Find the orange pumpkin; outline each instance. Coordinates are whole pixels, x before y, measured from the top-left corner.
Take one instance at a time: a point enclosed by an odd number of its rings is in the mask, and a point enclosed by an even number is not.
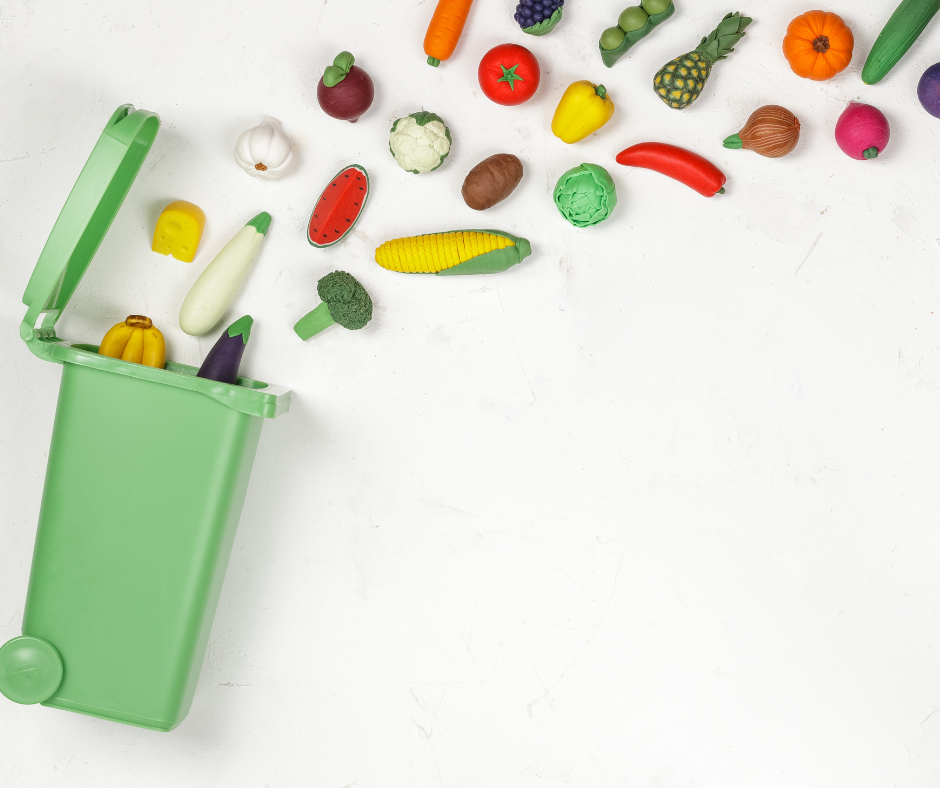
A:
[[[793,72],[799,76],[819,81],[827,80],[844,70],[851,61],[854,45],[854,35],[840,16],[834,13],[814,10],[797,17],[790,22],[783,43],[783,52]]]

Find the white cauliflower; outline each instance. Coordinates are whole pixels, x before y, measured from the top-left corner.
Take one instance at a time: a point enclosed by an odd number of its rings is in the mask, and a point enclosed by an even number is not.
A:
[[[396,161],[403,169],[417,174],[421,174],[437,169],[448,155],[451,147],[451,139],[449,131],[439,116],[429,112],[420,112],[396,120],[392,127],[390,137],[390,150]]]

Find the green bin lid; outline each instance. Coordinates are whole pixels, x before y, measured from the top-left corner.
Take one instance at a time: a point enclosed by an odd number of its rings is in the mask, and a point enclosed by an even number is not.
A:
[[[156,137],[160,123],[158,115],[126,104],[118,108],[110,118],[58,217],[29,281],[23,299],[28,309],[20,328],[20,336],[35,355],[50,362],[76,364],[201,393],[233,409],[252,416],[274,418],[290,409],[290,392],[287,388],[240,377],[236,386],[196,377],[197,369],[168,361],[163,370],[99,355],[97,346],[71,343],[55,336],[55,324],[78,285],[128,193]]]
[[[110,118],[58,217],[29,281],[23,299],[28,309],[24,322],[29,328],[36,328],[40,315],[44,315],[42,328],[51,329],[74,292],[120,208],[156,137],[160,123],[158,115],[126,104],[118,108]]]

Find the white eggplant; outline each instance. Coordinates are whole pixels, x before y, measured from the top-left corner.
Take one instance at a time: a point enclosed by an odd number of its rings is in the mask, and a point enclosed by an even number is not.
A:
[[[179,323],[182,330],[191,336],[200,336],[209,332],[221,319],[241,287],[250,269],[271,222],[271,216],[263,211],[244,226],[222,249],[203,271],[192,286],[182,305],[179,317]]]

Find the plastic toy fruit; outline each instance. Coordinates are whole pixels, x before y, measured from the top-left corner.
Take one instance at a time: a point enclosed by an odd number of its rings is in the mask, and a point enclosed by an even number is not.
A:
[[[606,66],[611,67],[638,42],[650,34],[653,29],[672,16],[675,12],[675,8],[671,0],[646,0],[642,5],[627,8],[620,15],[617,27],[608,28],[602,34],[599,41],[599,47],[602,59]]]
[[[648,142],[631,146],[617,155],[616,161],[622,165],[645,168],[658,172],[681,182],[706,197],[724,193],[725,175],[704,157],[680,147],[664,143]]]
[[[818,81],[827,80],[844,70],[851,62],[854,46],[854,36],[841,17],[835,13],[820,11],[809,11],[795,18],[790,22],[783,43],[783,52],[793,72],[799,76]]]
[[[236,295],[245,279],[271,223],[271,216],[263,211],[245,225],[222,249],[203,271],[191,287],[181,307],[179,318],[180,327],[184,332],[193,336],[200,336],[207,333],[218,323]]]
[[[491,156],[479,163],[469,172],[463,184],[461,192],[465,202],[471,209],[480,211],[490,208],[506,199],[517,187],[523,176],[523,164],[515,155],[502,153]]]
[[[163,255],[170,254],[178,260],[188,263],[192,262],[201,239],[205,224],[205,214],[197,205],[186,201],[179,200],[166,205],[156,223],[151,250]]]
[[[451,57],[459,40],[468,17],[473,0],[439,0],[424,39],[424,51],[428,58],[428,64],[436,67]]]
[[[875,107],[863,103],[851,102],[837,122],[835,130],[836,140],[841,150],[853,159],[860,160],[875,159],[885,149],[890,137],[890,128],[886,117]]]
[[[736,12],[724,17],[718,27],[713,31],[693,50],[672,60],[660,69],[654,77],[653,86],[656,93],[664,103],[675,109],[684,109],[691,105],[700,95],[715,63],[727,57],[733,50],[734,45],[745,35],[745,29],[753,20]]]
[[[940,0],[902,0],[879,35],[863,67],[862,81],[870,85],[875,84],[884,78],[916,41],[932,18],[940,11]]]
[[[491,230],[465,230],[425,235],[396,239],[386,242],[376,249],[375,260],[382,268],[405,273],[432,273],[440,275],[481,274],[502,272],[517,264],[531,253],[531,248],[528,240],[507,233]]]
[[[527,48],[514,44],[503,44],[489,50],[482,59],[478,69],[478,81],[485,95],[497,104],[508,106],[518,105],[530,99],[535,93],[539,85],[540,77],[540,67],[534,55]]]
[[[334,118],[354,123],[369,109],[374,99],[374,84],[367,72],[354,64],[356,59],[350,52],[342,51],[334,60],[332,65],[326,68],[317,86],[317,99],[320,106],[326,114]]]
[[[341,271],[335,271],[318,280],[317,291],[322,303],[299,320],[294,327],[295,333],[304,341],[332,325],[336,323],[349,330],[357,330],[363,328],[372,319],[373,309],[373,302],[363,286],[349,273]]]
[[[766,105],[754,111],[749,117],[744,127],[737,133],[726,138],[723,142],[724,148],[751,150],[763,156],[773,158],[785,156],[793,150],[798,142],[801,128],[799,121],[790,111],[780,105]]]
[[[562,20],[564,0],[520,0],[515,9],[514,18],[525,33],[537,36],[543,36],[552,31]]]
[[[614,114],[615,107],[603,85],[596,85],[586,80],[571,83],[564,93],[556,109],[551,126],[553,134],[564,142],[571,144],[577,142],[595,132],[607,123]]]
[[[924,72],[918,84],[917,92],[919,100],[926,111],[935,117],[940,118],[940,63],[931,66]]]
[[[165,365],[166,349],[163,335],[153,324],[150,318],[139,315],[130,315],[124,321],[113,326],[102,339],[98,352],[101,355],[162,369]]]
[[[624,32],[619,26],[609,28],[605,29],[600,38],[599,45],[602,51],[608,51],[616,49],[624,43],[626,36]]]
[[[292,147],[290,139],[281,130],[280,121],[266,116],[259,125],[243,132],[236,141],[234,154],[237,163],[249,174],[266,179],[276,179],[286,172],[292,161]]]
[[[626,33],[635,31],[645,26],[650,16],[645,12],[641,6],[632,6],[624,10],[621,14],[618,20],[618,27]]]
[[[556,206],[564,218],[576,227],[588,227],[603,221],[609,217],[617,203],[615,184],[607,170],[597,165],[585,163],[564,173],[556,184],[553,196]]]
[[[211,349],[197,372],[197,377],[235,385],[237,381],[239,369],[244,352],[249,339],[253,320],[250,315],[245,315],[230,325],[223,333]]]
[[[307,236],[308,242],[315,247],[324,248],[334,245],[344,238],[354,227],[364,208],[370,192],[368,175],[365,169],[359,165],[353,164],[340,171],[327,186],[318,198],[308,223]]]
[[[451,138],[449,130],[438,115],[430,112],[419,112],[396,120],[391,129],[390,138],[390,150],[396,161],[402,168],[415,174],[421,174],[435,170],[441,166],[448,155],[451,147]]]

